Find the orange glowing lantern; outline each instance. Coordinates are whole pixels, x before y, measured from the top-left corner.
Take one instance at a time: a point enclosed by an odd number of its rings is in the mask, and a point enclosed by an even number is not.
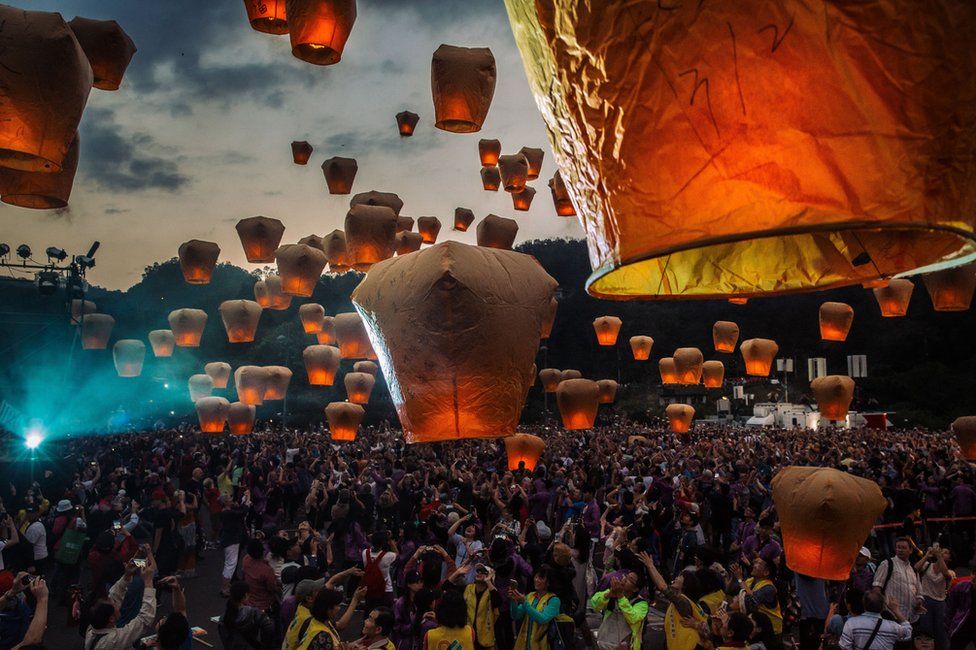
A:
[[[560,381],[565,381],[571,379],[578,379],[582,378],[582,374],[579,370],[573,369],[566,369],[561,371],[560,377]]]
[[[480,131],[491,104],[495,87],[496,77],[495,61],[490,48],[467,48],[443,44],[433,53],[431,69],[431,87],[435,112],[435,126],[440,129],[456,133],[468,133]]]
[[[476,240],[478,246],[508,250],[512,249],[518,230],[518,225],[515,220],[490,214],[480,221],[476,229]]]
[[[385,206],[356,204],[351,207],[345,218],[345,233],[347,253],[355,269],[364,271],[369,269],[373,264],[392,257],[395,251],[397,215],[391,208]]]
[[[236,392],[240,402],[251,405],[262,405],[270,378],[270,374],[266,367],[246,365],[238,367],[234,374]]]
[[[287,310],[290,306],[293,297],[282,292],[280,276],[276,275],[271,275],[263,280],[257,281],[254,286],[255,300],[263,308],[274,310]]]
[[[230,402],[222,397],[208,396],[203,397],[196,401],[196,408],[201,432],[206,433],[222,433],[224,429],[229,413],[230,407]]]
[[[357,194],[350,200],[350,208],[357,205],[380,206],[384,206],[392,209],[397,216],[399,216],[404,202],[394,193],[371,190],[370,191]]]
[[[180,265],[185,281],[190,284],[209,284],[221,249],[216,243],[198,240],[190,240],[180,245],[178,252]]]
[[[850,377],[839,375],[828,375],[815,378],[810,385],[822,418],[833,421],[845,421],[850,405],[854,395],[855,383]]]
[[[852,325],[854,314],[853,308],[846,303],[834,302],[826,302],[821,305],[819,312],[819,320],[821,339],[825,341],[845,341]]]
[[[478,144],[480,161],[483,167],[494,167],[498,164],[498,160],[501,153],[501,144],[499,140],[495,139],[481,139]]]
[[[203,310],[186,308],[171,311],[168,317],[168,321],[178,347],[199,347],[208,316]]]
[[[871,534],[873,525],[886,509],[887,501],[878,485],[873,481],[831,468],[789,466],[779,470],[772,480],[772,496],[780,522],[786,565],[796,573],[827,580],[844,581],[849,577],[859,550]]]
[[[317,333],[322,330],[325,313],[324,307],[316,303],[309,303],[299,306],[299,317],[305,333]]]
[[[652,337],[639,335],[631,337],[629,341],[632,351],[633,357],[635,361],[645,361],[649,359],[654,341]]]
[[[472,210],[465,208],[459,207],[455,209],[453,229],[454,228],[455,231],[466,232],[471,224],[474,220],[475,216]]]
[[[329,271],[333,273],[339,273],[347,271],[351,268],[352,264],[347,251],[345,233],[341,230],[336,229],[323,238],[323,245],[329,266]]]
[[[148,336],[154,356],[158,358],[162,358],[171,357],[175,348],[175,338],[171,330],[167,329],[160,329],[150,331]]]
[[[292,244],[279,247],[275,253],[276,263],[281,283],[281,289],[283,293],[293,296],[307,297],[311,296],[327,262],[326,254],[322,250],[303,244]]]
[[[576,211],[561,175],[558,169],[550,180],[548,184],[550,188],[553,202],[557,216],[565,217],[576,216]]]
[[[286,8],[286,0],[244,0],[245,7],[250,24],[255,31],[276,35],[283,35],[288,33],[288,26]]]
[[[323,162],[322,168],[330,194],[337,195],[345,195],[350,194],[358,169],[357,161],[353,158],[333,157]]]
[[[246,404],[239,402],[232,402],[229,406],[227,422],[230,433],[234,435],[246,435],[252,432],[255,420],[256,412],[256,406]]]
[[[397,233],[412,231],[414,226],[414,218],[407,216],[397,216]]]
[[[668,419],[671,431],[675,433],[687,433],[690,429],[695,414],[695,410],[692,406],[685,404],[669,404],[665,410],[667,419]]]
[[[869,280],[861,283],[863,288],[871,289],[878,288],[886,287],[890,284],[890,280],[886,278],[879,278],[877,279]]]
[[[664,357],[659,360],[659,370],[662,385],[673,385],[678,383],[678,378],[677,371],[673,357]]]
[[[576,379],[564,379],[558,386],[556,392],[557,403],[565,430],[581,430],[593,428],[600,401],[600,391],[597,382],[586,379],[578,378]]]
[[[282,400],[285,398],[293,373],[289,368],[282,366],[264,366],[268,378],[263,399],[265,401],[273,401]]]
[[[778,344],[773,340],[758,338],[743,341],[739,347],[744,360],[747,374],[751,376],[767,377],[770,372],[773,362],[778,352]]]
[[[357,16],[356,0],[286,0],[286,6],[292,52],[295,57],[316,65],[331,65],[339,62],[346,42],[351,32]]]
[[[702,369],[704,360],[702,352],[698,348],[690,347],[684,347],[676,349],[673,355],[673,359],[677,376],[677,383],[685,385],[697,385],[701,380]]]
[[[375,362],[367,360],[359,361],[353,364],[353,371],[359,373],[365,373],[376,377],[379,371],[379,367]]]
[[[616,393],[618,389],[618,383],[614,380],[605,379],[596,381],[599,391],[599,404],[612,404],[615,400]]]
[[[79,140],[77,136],[72,142],[59,171],[50,172],[26,171],[0,167],[0,200],[7,204],[30,209],[59,209],[67,206],[69,200],[78,163],[79,149]]]
[[[211,396],[214,386],[213,380],[209,375],[200,373],[191,375],[188,380],[188,390],[191,402],[195,403],[201,399]]]
[[[334,402],[327,405],[325,409],[326,418],[329,426],[332,441],[354,441],[360,425],[366,413],[361,405],[345,402]]]
[[[558,307],[558,301],[554,296],[549,303],[549,308],[542,326],[540,337],[543,340],[550,338],[554,324]]]
[[[593,325],[599,345],[606,347],[613,346],[616,344],[622,324],[621,318],[613,316],[603,316],[593,320]]]
[[[404,137],[408,137],[412,136],[419,121],[419,115],[409,111],[403,111],[396,114],[396,119],[400,136]]]
[[[212,379],[212,387],[222,389],[227,388],[232,370],[230,364],[225,362],[210,362],[204,365],[204,373]]]
[[[274,261],[274,253],[281,241],[285,228],[280,220],[261,216],[242,219],[237,223],[236,228],[244,250],[247,261],[251,263],[269,263]]]
[[[345,375],[344,380],[348,401],[357,404],[367,404],[373,388],[375,384],[375,377],[370,374],[362,372],[350,372]]]
[[[544,368],[537,374],[542,385],[544,392],[554,394],[561,380],[561,370],[550,368]]]
[[[319,344],[328,345],[333,345],[336,343],[335,330],[335,319],[331,316],[324,316],[322,324],[322,330],[315,335]]]
[[[873,288],[873,293],[881,311],[882,317],[902,317],[906,315],[914,288],[912,281],[907,279],[893,279],[884,287]]]
[[[317,386],[332,386],[337,372],[340,366],[341,359],[338,348],[328,345],[320,344],[307,346],[303,352],[303,359],[310,385]]]
[[[969,309],[976,286],[976,265],[971,264],[961,266],[922,275],[922,279],[933,303],[933,310],[943,312],[964,311]]]
[[[515,154],[513,155],[504,155],[499,157],[498,166],[503,187],[507,192],[516,193],[525,190],[528,173],[528,161],[523,154]]]
[[[544,151],[540,148],[522,147],[519,152],[526,157],[528,165],[527,180],[534,180],[538,178],[542,167],[544,156]]]
[[[951,426],[951,430],[955,436],[956,441],[960,448],[962,458],[970,462],[976,462],[976,416],[963,416],[954,420]]]
[[[421,234],[407,231],[396,233],[396,255],[405,255],[420,250],[421,246],[423,242],[423,238]]]
[[[229,300],[221,303],[219,309],[229,342],[234,343],[248,343],[254,341],[256,332],[263,309],[257,302],[248,300]]]
[[[734,297],[728,299],[728,303],[736,305],[744,305],[748,303],[748,298],[742,297]]]
[[[417,218],[417,228],[423,239],[423,243],[428,244],[434,244],[441,228],[441,222],[437,217],[425,216]]]
[[[291,145],[294,163],[300,165],[306,165],[311,156],[313,149],[311,145],[306,141],[293,141]]]
[[[377,357],[371,343],[361,316],[355,312],[338,313],[334,318],[335,334],[342,359],[368,359],[375,360]]]
[[[704,361],[702,368],[702,383],[707,388],[719,388],[723,386],[725,370],[724,365],[721,361],[714,360]]]
[[[72,325],[80,325],[83,315],[91,314],[96,312],[97,308],[96,304],[92,301],[79,299],[72,299],[71,304],[71,321]]]
[[[713,327],[713,344],[715,352],[733,353],[739,338],[740,332],[739,326],[735,323],[730,321],[716,321]]]
[[[529,211],[533,199],[536,193],[535,189],[527,185],[521,192],[512,193],[513,206],[516,211]]]
[[[115,20],[95,20],[77,16],[68,23],[89,61],[93,74],[93,87],[102,90],[113,91],[119,88],[126,70],[137,49],[133,41]]]
[[[138,377],[141,373],[145,357],[146,349],[145,345],[142,341],[133,339],[123,339],[116,342],[113,348],[113,360],[119,377]]]
[[[501,177],[498,167],[492,166],[494,167],[482,167],[481,172],[481,177],[484,191],[497,191],[501,185]]]
[[[522,471],[533,472],[545,447],[545,443],[542,438],[530,434],[519,433],[504,438],[509,471]]]

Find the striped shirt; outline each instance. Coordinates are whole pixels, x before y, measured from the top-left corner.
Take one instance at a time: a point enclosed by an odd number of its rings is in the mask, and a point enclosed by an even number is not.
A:
[[[893,570],[893,574],[884,591],[885,596],[894,599],[900,611],[911,623],[919,619],[919,614],[915,608],[917,602],[921,597],[921,586],[919,578],[912,565],[908,562],[895,557],[879,563],[873,582],[874,587],[882,588],[885,584],[889,570]]]
[[[849,618],[845,623],[839,643],[842,650],[892,650],[896,642],[910,640],[912,636],[912,628],[910,623],[906,621],[899,623],[893,621],[883,620],[877,634],[869,647],[865,646],[872,635],[881,615],[876,613],[867,612],[861,615]]]

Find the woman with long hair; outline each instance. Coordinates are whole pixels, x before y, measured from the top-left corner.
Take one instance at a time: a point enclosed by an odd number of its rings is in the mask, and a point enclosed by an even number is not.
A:
[[[516,621],[522,621],[514,646],[516,650],[549,650],[550,646],[548,636],[550,626],[559,614],[561,605],[560,599],[550,589],[550,582],[554,572],[549,566],[544,565],[535,572],[533,579],[534,591],[524,595],[513,586],[509,590],[511,616]]]
[[[250,590],[246,582],[238,581],[231,584],[225,611],[218,625],[218,632],[225,649],[230,650],[267,650],[273,647],[275,627],[273,622],[263,610],[243,604]]]
[[[438,650],[442,648],[451,648],[457,650],[475,650],[474,633],[473,629],[467,622],[467,606],[461,593],[454,590],[444,592],[434,611],[437,626],[427,631],[423,643],[423,650]]]

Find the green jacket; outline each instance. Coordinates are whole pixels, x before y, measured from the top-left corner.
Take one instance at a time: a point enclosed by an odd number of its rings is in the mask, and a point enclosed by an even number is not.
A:
[[[632,603],[627,597],[621,597],[616,600],[616,609],[622,613],[631,631],[631,650],[640,650],[643,627],[648,611],[648,603],[641,598]],[[605,617],[614,611],[608,607],[610,603],[609,590],[595,593],[592,597],[590,603],[594,610]]]

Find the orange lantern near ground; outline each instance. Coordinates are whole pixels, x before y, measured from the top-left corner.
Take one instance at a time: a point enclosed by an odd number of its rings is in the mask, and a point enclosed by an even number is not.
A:
[[[524,471],[533,472],[545,447],[545,443],[542,438],[530,434],[519,433],[504,438],[509,471]]]
[[[431,69],[431,87],[435,112],[435,126],[440,129],[456,133],[467,133],[480,131],[491,104],[496,82],[495,61],[490,48],[467,48],[443,44],[433,53]]]
[[[465,208],[459,207],[455,209],[454,218],[454,225],[453,227],[455,231],[466,232],[471,224],[474,220],[475,216],[472,210]]]
[[[420,234],[407,231],[403,231],[396,234],[395,240],[396,244],[396,255],[405,255],[420,250],[423,243],[423,238]]]
[[[534,180],[538,178],[542,167],[544,156],[544,151],[540,148],[522,147],[519,152],[526,157],[528,165],[527,180]]]
[[[253,29],[260,32],[276,35],[283,35],[288,33],[288,26],[286,8],[286,0],[244,0],[247,16],[250,24]]]
[[[327,405],[325,409],[326,418],[329,426],[331,438],[335,441],[354,441],[360,425],[366,413],[361,405],[345,402],[334,402]]]
[[[347,271],[351,268],[352,263],[347,250],[346,244],[345,233],[341,230],[336,229],[323,238],[323,245],[329,266],[329,271],[333,273],[339,273]]]
[[[307,303],[299,306],[299,316],[305,333],[317,333],[322,331],[325,314],[324,306],[316,303]]]
[[[685,347],[676,349],[673,355],[673,359],[677,376],[677,383],[687,385],[697,385],[701,380],[702,369],[704,360],[702,352],[698,348],[690,347]]]
[[[544,392],[549,393],[555,393],[557,387],[561,379],[561,370],[550,368],[544,368],[537,374],[542,385]]]
[[[659,360],[659,371],[662,385],[673,385],[678,383],[678,378],[677,371],[673,357],[664,357]]]
[[[854,313],[853,309],[849,304],[838,302],[826,302],[821,305],[819,312],[819,320],[821,339],[825,341],[845,341],[853,321]]]
[[[281,289],[283,293],[293,296],[306,297],[311,296],[327,262],[326,254],[322,250],[303,244],[283,245],[277,249],[275,255],[278,272],[281,282]]]
[[[234,343],[248,343],[254,341],[256,332],[263,309],[257,302],[248,300],[229,300],[221,303],[219,309],[229,342]]]
[[[499,157],[498,166],[503,187],[505,191],[512,193],[522,192],[525,188],[528,174],[528,162],[526,158],[523,154],[515,154],[513,155],[504,155]]]
[[[598,345],[606,347],[613,346],[616,344],[622,324],[621,318],[613,316],[601,316],[593,321],[593,326],[596,334]]]
[[[113,348],[113,358],[117,373],[119,377],[138,377],[141,373],[145,357],[146,349],[145,345],[142,341],[133,339],[123,339],[116,342]]]
[[[294,163],[300,165],[306,165],[313,151],[312,146],[306,141],[293,141],[291,145]]]
[[[576,379],[566,379],[560,382],[556,391],[557,403],[565,430],[581,430],[593,428],[600,401],[600,392],[597,382],[586,379],[578,378]]]
[[[483,167],[480,172],[483,186],[483,189],[487,191],[497,191],[501,185],[501,177],[498,167],[492,166],[494,167]]]
[[[332,386],[337,372],[340,366],[341,360],[338,348],[328,345],[320,344],[307,346],[303,352],[303,359],[310,385],[317,386]]]
[[[821,417],[831,421],[845,421],[850,405],[854,395],[855,383],[850,377],[839,375],[828,375],[813,379],[810,384],[811,389],[818,406]]]
[[[565,369],[561,371],[560,377],[560,381],[565,381],[571,379],[578,379],[582,378],[582,374],[579,370],[573,369]]]
[[[740,333],[739,327],[736,323],[729,321],[716,321],[713,326],[713,345],[716,352],[730,353],[734,352]]]
[[[320,332],[316,333],[316,337],[319,344],[328,345],[332,345],[336,343],[335,330],[335,319],[331,316],[326,316],[323,318],[322,329]]]
[[[77,16],[68,23],[87,57],[93,71],[93,86],[101,90],[113,91],[119,88],[125,72],[133,56],[137,50],[136,45],[115,20],[95,20]]]
[[[76,135],[58,171],[51,172],[26,171],[0,167],[0,200],[7,204],[30,209],[60,209],[68,205],[78,162],[79,152],[79,140]]]
[[[518,230],[518,225],[515,220],[490,214],[480,221],[476,229],[476,240],[478,246],[508,250],[512,249]]]
[[[322,168],[330,194],[337,195],[343,195],[350,194],[358,169],[358,163],[354,158],[334,157],[323,162]]]
[[[203,397],[196,401],[196,408],[201,432],[206,433],[222,433],[224,429],[229,413],[230,407],[230,402],[222,397],[208,396]]]
[[[232,369],[229,363],[223,362],[210,362],[204,365],[204,373],[212,379],[212,388],[224,389],[228,385]]]
[[[361,316],[355,312],[343,312],[334,316],[335,334],[342,359],[377,359]]]
[[[269,263],[274,261],[274,253],[281,241],[285,228],[280,220],[261,216],[255,216],[241,220],[236,224],[236,229],[242,244],[247,261],[251,263]]]
[[[922,279],[932,301],[934,310],[942,312],[964,311],[969,309],[976,286],[976,265],[972,264],[964,265],[931,273],[923,274]]]
[[[270,378],[270,372],[264,367],[247,365],[238,367],[234,374],[236,392],[240,402],[251,405],[262,405]]]
[[[618,389],[618,383],[614,380],[605,379],[596,381],[599,391],[599,404],[612,404],[615,400],[616,393]]]
[[[190,284],[209,284],[220,253],[220,248],[216,243],[198,240],[190,240],[180,245],[178,252],[180,265],[185,281]]]
[[[774,341],[768,339],[756,338],[743,341],[739,348],[744,360],[747,374],[751,376],[767,377],[770,372],[772,365],[778,351],[778,344]]]
[[[293,373],[289,368],[282,366],[264,366],[268,379],[265,389],[265,393],[263,397],[263,401],[273,401],[282,400],[285,398]]]
[[[873,525],[886,509],[887,502],[878,485],[873,481],[830,468],[789,466],[780,470],[772,479],[772,496],[779,519],[786,564],[794,572],[815,578],[839,581],[848,579],[859,550],[871,534]]]
[[[417,228],[419,233],[422,237],[425,244],[432,244],[436,243],[437,237],[441,228],[441,222],[437,217],[427,216],[417,218]]]
[[[350,201],[350,209],[356,205],[383,206],[391,208],[398,217],[403,207],[403,202],[396,193],[384,192],[373,190],[356,194]]]
[[[652,337],[639,335],[631,337],[629,341],[632,351],[633,357],[635,361],[645,361],[649,359],[654,341]]]
[[[246,404],[239,402],[234,402],[229,405],[227,421],[229,432],[234,435],[246,435],[251,433],[253,429],[256,413],[256,406]]]
[[[576,215],[576,211],[561,175],[558,169],[550,180],[548,184],[551,191],[552,198],[557,216],[567,217]]]
[[[339,62],[346,42],[351,32],[357,16],[356,0],[286,0],[286,6],[292,54],[297,58],[316,65],[331,65]]]
[[[195,374],[190,376],[187,383],[190,400],[195,403],[203,398],[211,396],[214,386],[213,380],[208,374]]]
[[[83,315],[91,314],[96,312],[97,308],[96,304],[92,300],[72,299],[71,304],[71,321],[72,325],[80,325]]]
[[[704,361],[702,368],[702,383],[707,388],[719,388],[723,386],[725,370],[724,365],[721,361],[714,360]]]
[[[748,298],[740,297],[734,297],[728,299],[728,303],[736,305],[744,305],[748,303]]]
[[[367,404],[373,388],[375,384],[375,377],[370,374],[362,372],[348,372],[344,378],[344,384],[346,389],[348,402],[359,404]]]
[[[173,333],[176,345],[180,347],[199,347],[202,336],[208,317],[203,310],[187,308],[172,310],[168,316],[168,322]]]
[[[558,301],[554,296],[549,303],[549,308],[547,312],[546,317],[543,322],[540,338],[543,340],[550,338],[554,324],[558,307]]]
[[[521,192],[512,193],[513,207],[516,211],[529,211],[533,199],[536,193],[535,189],[527,185]]]
[[[345,218],[345,237],[348,256],[354,268],[364,271],[369,269],[373,264],[392,257],[395,251],[397,215],[391,208],[385,206],[356,204],[351,207]]]
[[[408,137],[412,136],[419,121],[419,115],[409,111],[403,111],[396,114],[396,118],[399,134],[403,137]]]
[[[877,287],[872,290],[881,311],[882,317],[902,317],[906,315],[914,288],[912,281],[907,279],[892,279],[883,287]]]
[[[359,361],[353,364],[353,371],[358,373],[359,372],[369,374],[376,377],[379,371],[379,367],[375,362],[367,360]]]
[[[972,462],[976,462],[976,416],[962,416],[952,422],[951,429],[961,450],[961,457],[966,460]]]
[[[171,330],[167,329],[157,329],[149,332],[148,336],[153,353],[155,357],[160,358],[171,357],[175,348],[175,338]]]
[[[483,167],[496,167],[499,157],[501,153],[501,144],[499,140],[495,139],[480,139],[478,145],[480,161]]]
[[[667,419],[669,420],[670,430],[674,433],[686,433],[690,430],[695,414],[695,410],[692,406],[685,404],[669,404],[665,410]]]
[[[276,275],[270,275],[263,280],[257,281],[254,286],[255,300],[261,307],[273,310],[287,310],[290,306],[293,297],[282,292],[280,276]]]
[[[397,216],[397,234],[408,231],[412,231],[414,226],[414,218],[407,216]]]

